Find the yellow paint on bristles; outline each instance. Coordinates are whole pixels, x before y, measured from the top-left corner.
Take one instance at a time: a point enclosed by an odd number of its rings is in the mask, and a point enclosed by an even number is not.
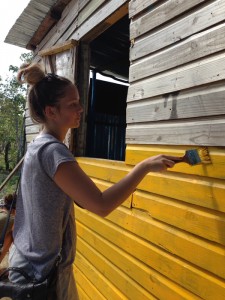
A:
[[[198,153],[200,158],[203,164],[204,163],[210,163],[208,164],[212,163],[210,156],[209,151],[207,147],[199,147],[198,149]]]

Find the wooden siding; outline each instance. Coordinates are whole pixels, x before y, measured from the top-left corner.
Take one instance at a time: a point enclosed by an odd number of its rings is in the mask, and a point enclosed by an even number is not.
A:
[[[94,2],[92,1],[72,0],[65,9],[62,14],[61,18],[58,22],[49,32],[37,47],[36,54],[42,49],[50,47],[56,44],[64,42],[69,39],[81,40],[85,35],[88,41],[88,33],[95,27],[95,35],[92,30],[92,33],[90,39],[94,39],[98,35],[113,24],[116,20],[127,14],[127,0],[109,0],[111,1],[99,0]]]
[[[130,72],[130,80],[131,84],[128,91],[127,122],[127,143],[131,144],[198,145],[225,146],[224,135],[225,131],[224,114],[224,101],[225,97],[224,82],[225,77],[224,58],[224,49],[225,43],[224,36],[225,4],[223,0],[209,1],[167,1],[150,1],[149,6],[146,1],[130,1],[130,15],[132,19],[130,27],[131,37],[131,46],[130,57],[131,61]]]
[[[151,173],[140,183],[137,189],[124,204],[104,219],[76,207],[76,213],[78,240],[78,253],[75,263],[75,273],[78,278],[78,285],[84,288],[83,284],[87,283],[90,288],[84,289],[88,299],[110,299],[125,299],[137,300],[148,299],[201,299],[222,300],[225,296],[225,236],[223,230],[225,223],[225,209],[224,205],[225,189],[224,176],[225,152],[215,147],[209,150],[212,154],[213,165],[191,167],[185,164],[178,164],[170,171],[161,174]],[[163,146],[132,145],[127,147],[126,163],[97,159],[79,158],[78,162],[85,172],[91,177],[102,191],[125,176],[134,165],[146,157],[160,153],[182,155],[184,148],[175,146]]]
[[[225,236],[224,232],[225,220],[225,153],[224,148],[225,116],[224,103],[225,92],[224,85],[225,74],[224,63],[224,22],[225,4],[223,0],[209,1],[198,0],[188,1],[131,0],[129,4],[129,14],[131,18],[130,85],[127,102],[127,145],[125,162],[120,162],[100,159],[78,158],[78,162],[82,168],[92,179],[100,189],[104,190],[122,178],[140,161],[148,157],[162,153],[181,156],[195,145],[208,145],[212,164],[192,166],[183,163],[177,164],[174,168],[163,173],[149,173],[129,198],[118,208],[106,218],[101,218],[76,206],[77,244],[77,252],[74,268],[80,299],[141,300],[147,299],[156,300],[220,300],[225,299]],[[38,61],[38,51],[46,49],[72,38],[89,42],[127,12],[127,1],[117,0],[104,1],[72,0],[63,12],[62,17],[41,42],[35,54]],[[28,116],[26,123],[30,138],[34,138],[36,125],[32,127]]]

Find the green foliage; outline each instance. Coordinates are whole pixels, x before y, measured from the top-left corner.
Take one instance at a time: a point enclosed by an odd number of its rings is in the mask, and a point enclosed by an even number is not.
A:
[[[0,192],[0,199],[2,199],[8,194],[12,194],[16,191],[17,187],[17,185],[19,178],[19,174],[17,174],[19,173],[15,174],[15,177],[14,175]],[[8,174],[1,174],[0,172],[0,184],[6,179],[7,175]]]
[[[10,171],[15,166],[22,154],[24,142],[24,138],[22,130],[25,111],[25,106],[26,88],[18,83],[16,77],[19,67],[10,65],[9,70],[12,75],[8,77],[4,81],[0,78],[0,142],[0,170]],[[32,56],[31,54],[22,54],[20,58],[24,62],[28,60],[31,60]]]

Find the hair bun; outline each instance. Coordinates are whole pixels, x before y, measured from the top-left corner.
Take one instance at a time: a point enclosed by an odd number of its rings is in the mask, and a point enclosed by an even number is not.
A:
[[[21,83],[27,83],[30,85],[34,85],[40,81],[45,77],[45,74],[42,68],[39,64],[31,64],[25,63],[21,65],[21,66],[17,76],[17,80]]]

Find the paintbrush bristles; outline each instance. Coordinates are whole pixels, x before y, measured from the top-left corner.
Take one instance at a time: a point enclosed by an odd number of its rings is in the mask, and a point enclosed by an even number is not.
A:
[[[198,150],[199,155],[202,162],[203,163],[211,163],[211,157],[210,159],[209,151],[207,147],[199,147]]]

